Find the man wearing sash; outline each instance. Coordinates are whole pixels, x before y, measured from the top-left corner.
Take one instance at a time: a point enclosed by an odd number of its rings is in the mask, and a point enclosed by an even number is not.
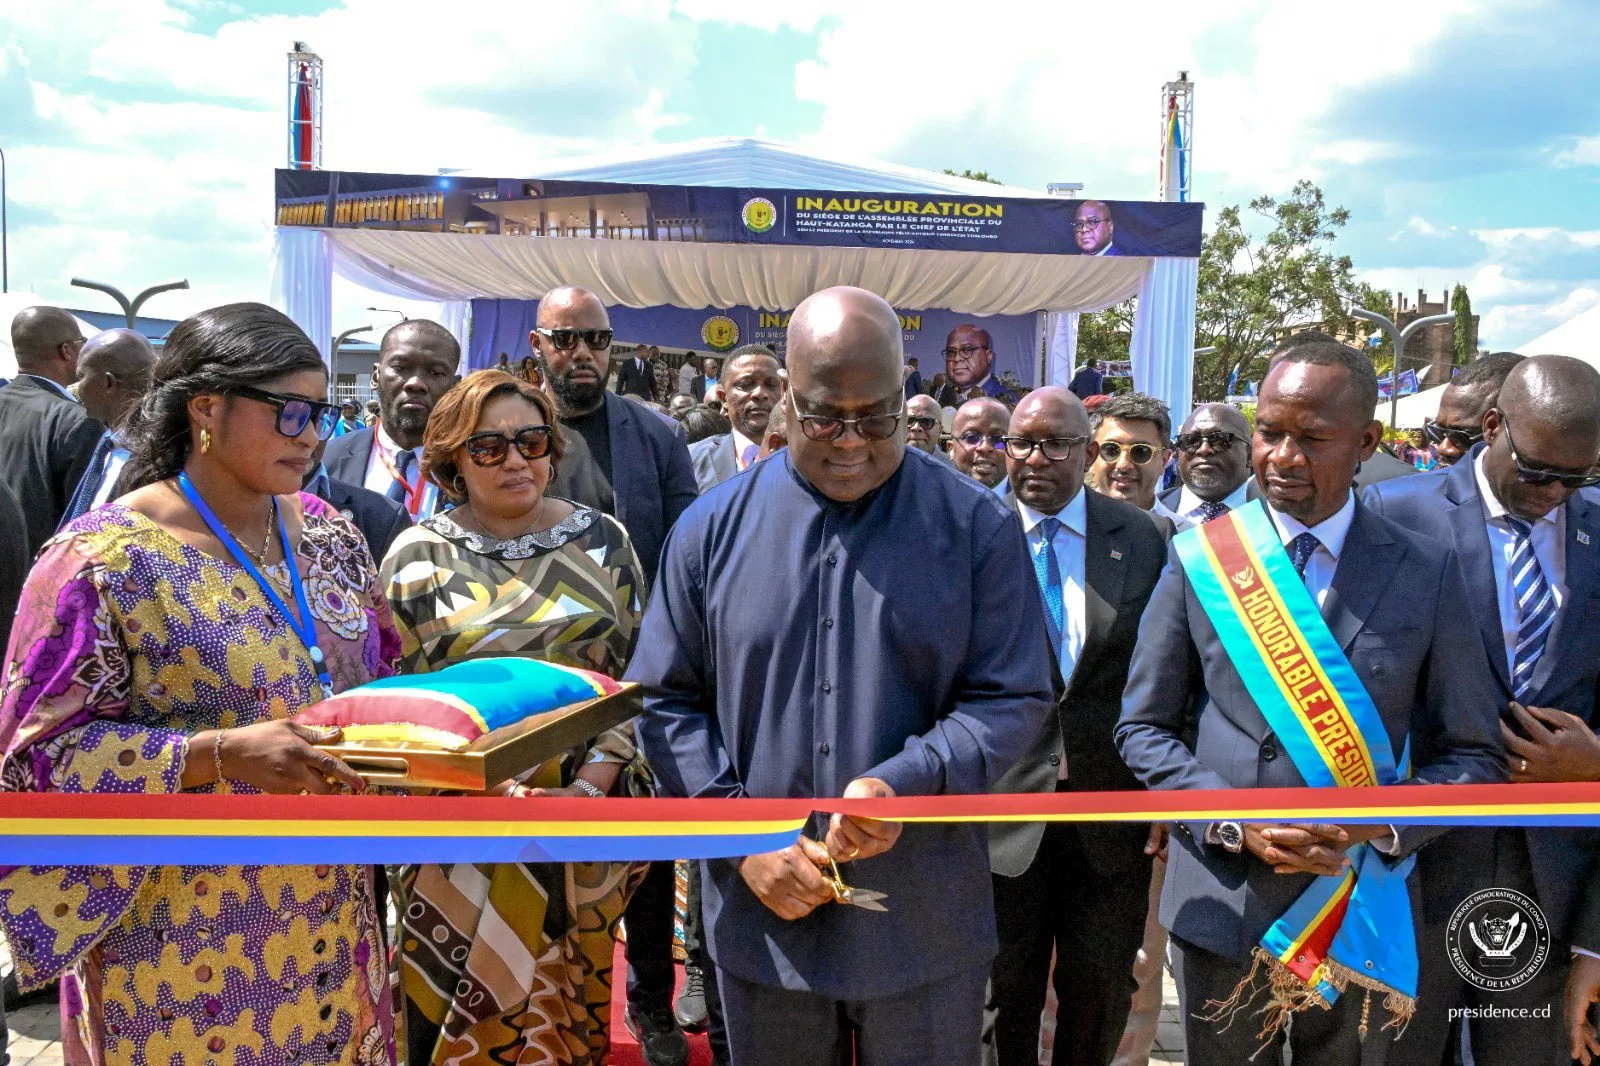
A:
[[[1373,510],[1431,539],[1455,545],[1468,590],[1479,647],[1494,675],[1514,781],[1600,780],[1600,740],[1594,736],[1600,648],[1600,494],[1588,488],[1600,442],[1600,372],[1575,358],[1539,356],[1516,363],[1481,419],[1485,440],[1440,474],[1389,481],[1366,490],[1363,501]],[[1452,833],[1449,847],[1425,850],[1417,860],[1424,899],[1420,927],[1420,1011],[1390,1060],[1438,1066],[1455,1027],[1452,1008],[1489,1006],[1528,1010],[1525,1017],[1469,1017],[1472,1055],[1478,1065],[1568,1062],[1571,1055],[1558,1002],[1573,953],[1600,953],[1600,889],[1589,874],[1597,833],[1588,829],[1463,828]],[[1517,987],[1487,992],[1469,983],[1451,966],[1446,931],[1456,908],[1474,892],[1489,888],[1514,890],[1534,900],[1548,925],[1550,956],[1539,971]]]
[[[1123,758],[1150,788],[1362,787],[1403,781],[1477,783],[1503,780],[1494,689],[1486,662],[1475,648],[1465,590],[1453,553],[1362,508],[1350,490],[1356,466],[1378,446],[1375,373],[1364,355],[1336,342],[1291,347],[1275,362],[1263,384],[1252,443],[1252,463],[1267,500],[1246,505],[1174,538],[1172,557],[1144,615],[1117,735]],[[1415,1007],[1417,957],[1407,877],[1417,848],[1444,830],[1424,827],[1241,824],[1224,820],[1175,825],[1160,917],[1171,933],[1189,1057],[1193,1066],[1237,1066],[1268,1043],[1273,1063],[1288,1045],[1296,1065],[1374,1062],[1388,1049],[1379,1029],[1404,1023]]]

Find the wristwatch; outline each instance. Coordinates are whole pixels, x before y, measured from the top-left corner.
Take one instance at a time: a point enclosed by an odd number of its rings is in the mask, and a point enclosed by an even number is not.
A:
[[[605,798],[605,793],[592,783],[582,778],[574,778],[573,785],[590,797],[593,798]]]
[[[1232,853],[1240,853],[1243,847],[1244,837],[1242,827],[1238,821],[1221,821],[1213,824],[1217,841],[1223,847]]]

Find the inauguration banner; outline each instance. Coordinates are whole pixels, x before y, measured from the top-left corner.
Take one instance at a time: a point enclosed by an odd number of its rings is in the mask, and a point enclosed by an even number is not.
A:
[[[969,196],[945,193],[900,192],[890,189],[851,191],[739,188],[329,171],[276,171],[276,224],[373,228],[494,235],[798,246],[866,247],[1065,255],[1199,257],[1203,204],[1192,203]]]
[[[791,312],[742,307],[718,309],[689,309],[667,306],[636,308],[613,306],[607,309],[618,344],[652,345],[720,357],[747,343],[770,345],[781,359],[786,356],[786,330]],[[990,361],[987,371],[997,375],[1011,374],[1022,386],[1036,386],[1035,315],[977,316],[940,309],[898,310],[906,357],[917,359],[924,383],[946,370],[945,349],[979,345],[986,334]],[[480,299],[472,301],[472,334],[467,365],[474,370],[494,366],[502,353],[514,364],[530,353],[529,336],[535,322],[537,301]],[[964,362],[960,372],[980,381],[984,374]]]

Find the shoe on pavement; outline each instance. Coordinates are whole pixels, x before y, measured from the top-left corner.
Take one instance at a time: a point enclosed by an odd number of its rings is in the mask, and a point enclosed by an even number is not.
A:
[[[674,1017],[672,1008],[669,1004],[645,1012],[629,1004],[625,1012],[625,1026],[639,1043],[642,1055],[648,1066],[687,1066],[689,1054],[688,1044]]]
[[[685,984],[674,1005],[674,1016],[679,1026],[686,1032],[696,1033],[705,1031],[708,1027],[708,1013],[703,974],[698,967],[685,967]]]

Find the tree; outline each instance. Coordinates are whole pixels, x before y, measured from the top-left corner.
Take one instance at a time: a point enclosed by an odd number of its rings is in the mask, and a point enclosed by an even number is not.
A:
[[[1079,318],[1076,365],[1084,365],[1096,361],[1113,362],[1128,360],[1133,317],[1138,300],[1131,298],[1098,312],[1081,314]]]
[[[1451,299],[1451,307],[1455,317],[1453,342],[1454,356],[1454,365],[1463,366],[1470,362],[1476,354],[1476,339],[1469,295],[1465,286],[1457,283],[1452,292]]]
[[[1216,347],[1216,352],[1195,358],[1194,402],[1222,400],[1235,373],[1240,384],[1262,377],[1268,351],[1280,340],[1300,327],[1316,326],[1333,335],[1363,341],[1373,328],[1345,312],[1351,302],[1389,310],[1388,295],[1355,279],[1349,256],[1337,256],[1328,249],[1350,216],[1345,208],[1327,206],[1321,188],[1302,179],[1283,201],[1264,195],[1248,203],[1249,210],[1272,225],[1260,240],[1252,238],[1238,205],[1224,207],[1203,243],[1199,266],[1196,347]],[[1383,347],[1373,350],[1375,364]]]
[[[959,172],[945,167],[942,171],[943,174],[986,183],[1003,184],[999,179],[990,176],[988,172],[983,170],[975,171],[966,168]]]

